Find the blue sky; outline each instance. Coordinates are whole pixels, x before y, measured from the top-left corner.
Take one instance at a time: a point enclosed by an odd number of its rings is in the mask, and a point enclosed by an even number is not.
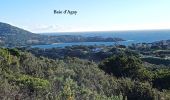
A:
[[[123,30],[131,30],[154,29],[170,29],[170,0],[0,0],[0,22],[5,22],[25,29],[34,32],[59,32],[80,31],[100,31]],[[53,10],[74,10],[78,12],[77,15],[53,14]]]

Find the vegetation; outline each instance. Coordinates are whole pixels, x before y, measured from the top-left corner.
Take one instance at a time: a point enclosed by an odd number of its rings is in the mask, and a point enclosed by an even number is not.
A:
[[[151,72],[150,72],[142,65],[142,61],[138,58],[134,56],[120,55],[116,56],[114,56],[105,60],[106,61],[102,61],[104,62],[98,66],[107,73],[111,74],[117,77],[129,77],[133,79],[146,80],[150,80],[152,78],[151,74],[152,76]]]
[[[1,58],[0,62],[1,64],[0,71],[0,84],[0,99],[11,99],[15,98],[24,99],[45,99],[53,100],[60,99],[71,100],[78,99],[76,100],[83,99],[92,99],[105,100],[103,99],[110,100],[122,100],[123,96],[120,94],[115,93],[105,94],[107,93],[101,89],[104,88],[104,84],[105,84],[108,89],[109,87],[110,86],[104,83],[99,84],[102,80],[105,80],[110,79],[106,74],[105,76],[103,72],[98,69],[96,64],[88,61],[83,61],[79,59],[75,58],[68,58],[63,61],[64,60],[52,60],[42,57],[38,58],[29,53],[10,49],[6,49],[0,48],[1,54],[0,53]],[[95,80],[93,79],[97,78],[100,80]],[[15,53],[13,52],[16,51]],[[19,57],[18,55],[19,52]]]
[[[131,83],[127,85],[129,90],[125,90],[125,94],[129,100],[146,99],[150,100],[153,99],[153,100],[160,96],[161,95],[157,90],[150,88],[153,87],[161,91],[164,91],[165,89],[169,91],[170,85],[170,69],[168,68],[158,68],[153,70],[150,69],[146,66],[144,67],[141,60],[138,58],[134,56],[120,55],[117,56],[114,56],[103,61],[99,66],[99,67],[107,73],[117,77],[119,78],[122,77],[127,77],[133,80],[138,80],[133,83]],[[139,96],[144,95],[145,95],[145,98]],[[165,94],[168,95],[169,95],[169,93]],[[137,84],[134,86],[132,85]],[[141,93],[142,90],[142,94],[139,94]],[[124,83],[126,83],[125,81]],[[146,92],[147,90],[147,94]],[[137,92],[141,92],[139,93]],[[146,82],[148,83],[145,83]]]
[[[0,48],[0,61],[1,65],[0,70],[0,99],[35,99],[58,100],[118,100],[122,100],[126,99],[131,100],[154,100],[169,99],[169,69],[159,69],[152,70],[148,68],[143,65],[141,60],[136,56],[129,56],[123,55],[114,56],[103,61],[99,66],[95,62],[91,62],[87,60],[81,60],[77,58],[72,58],[68,57],[63,60],[56,60],[50,59],[43,57],[34,57],[31,53],[19,51],[18,49],[10,49]],[[163,83],[167,85],[159,85]],[[110,71],[106,70],[109,68]],[[100,70],[100,68],[104,70]]]

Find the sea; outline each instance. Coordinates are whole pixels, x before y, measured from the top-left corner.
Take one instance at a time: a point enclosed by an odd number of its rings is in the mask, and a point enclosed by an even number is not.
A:
[[[99,36],[101,37],[108,38],[106,37],[121,38],[127,41],[123,41],[117,43],[119,44],[125,45],[127,46],[132,44],[133,43],[150,43],[163,40],[167,40],[170,39],[170,30],[140,30],[136,31],[137,30],[133,31],[108,31],[92,32],[63,32],[47,33],[38,33],[41,34],[50,36],[67,35],[79,35],[87,37]],[[80,45],[87,45],[85,46],[94,45],[100,45],[111,46],[116,44],[113,42],[74,42],[72,43],[57,43],[45,45],[35,45],[31,47],[34,48],[53,48],[60,47],[62,48],[67,46]]]

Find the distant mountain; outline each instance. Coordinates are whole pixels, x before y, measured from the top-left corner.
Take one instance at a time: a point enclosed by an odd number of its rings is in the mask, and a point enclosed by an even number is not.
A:
[[[61,42],[109,42],[124,41],[123,39],[119,38],[111,38],[113,37],[107,38],[97,36],[91,37],[87,37],[79,35],[66,35],[52,36],[36,34],[33,33],[17,27],[13,26],[12,25],[0,22],[0,45],[3,46],[8,47],[25,46],[41,44],[49,44]]]
[[[22,46],[32,44],[39,44],[43,41],[41,40],[40,42],[40,38],[42,39],[46,37],[44,36],[32,33],[23,29],[17,27],[4,23],[0,22],[0,43],[1,45],[10,47],[17,46]]]

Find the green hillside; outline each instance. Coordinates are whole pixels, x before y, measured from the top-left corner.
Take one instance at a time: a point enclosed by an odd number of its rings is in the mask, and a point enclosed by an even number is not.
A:
[[[43,41],[45,37],[37,34],[32,33],[23,29],[19,28],[16,27],[5,23],[1,23],[0,21],[0,42],[1,46],[15,47],[16,46],[23,46],[33,44],[39,44]]]

